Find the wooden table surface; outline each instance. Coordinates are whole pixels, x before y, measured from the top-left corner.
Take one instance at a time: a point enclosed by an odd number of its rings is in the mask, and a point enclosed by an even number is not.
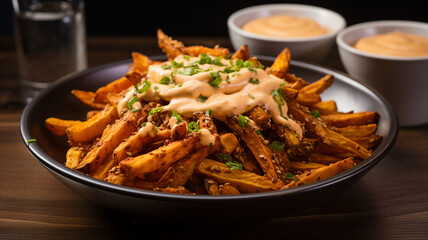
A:
[[[269,239],[275,237],[289,239],[297,237],[323,239],[428,239],[428,125],[418,127],[401,129],[395,146],[385,158],[361,180],[341,194],[327,202],[299,213],[284,218],[267,220],[251,223],[177,223],[156,221],[139,217],[126,215],[101,207],[73,192],[55,178],[29,154],[21,139],[19,131],[19,121],[24,105],[18,96],[19,83],[13,39],[8,37],[0,37],[0,217],[0,239],[113,239],[144,238],[148,235],[158,238],[183,238],[222,239],[226,238]],[[88,57],[89,67],[130,58],[131,51],[138,51],[150,55],[161,54],[154,37],[88,37]],[[229,40],[224,38],[175,37],[188,45],[199,44],[213,47],[217,43],[225,47],[231,47]],[[336,51],[324,65],[343,70]]]

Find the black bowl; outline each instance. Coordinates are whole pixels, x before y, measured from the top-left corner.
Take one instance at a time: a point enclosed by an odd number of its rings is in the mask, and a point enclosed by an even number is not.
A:
[[[336,77],[333,85],[322,94],[323,100],[336,100],[340,111],[377,111],[380,116],[377,133],[383,136],[383,140],[370,157],[354,167],[333,177],[315,183],[289,189],[278,191],[227,196],[218,196],[198,195],[194,196],[163,193],[116,185],[93,178],[70,169],[64,166],[66,152],[68,148],[66,137],[59,137],[46,130],[44,122],[47,117],[56,117],[66,119],[79,119],[84,120],[86,113],[89,109],[70,94],[71,89],[94,90],[124,75],[127,70],[131,60],[127,60],[86,70],[63,78],[44,91],[25,107],[21,119],[21,134],[24,142],[33,156],[59,180],[79,194],[104,206],[128,213],[153,217],[167,218],[198,219],[236,219],[267,218],[280,217],[298,210],[302,210],[320,203],[338,194],[349,187],[362,177],[384,157],[392,147],[398,134],[398,120],[389,103],[374,90],[342,73],[319,66],[297,61],[291,61],[290,72],[295,74],[310,82],[317,80],[327,74],[332,74]],[[274,58],[258,56],[267,67],[271,64]],[[164,56],[153,56],[152,60],[164,60]],[[35,143],[27,144],[27,139],[38,139]]]

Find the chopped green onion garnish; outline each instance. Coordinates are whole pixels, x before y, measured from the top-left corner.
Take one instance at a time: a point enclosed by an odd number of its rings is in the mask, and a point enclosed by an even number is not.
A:
[[[209,98],[202,95],[198,95],[200,96],[196,99],[201,102],[204,102]]]
[[[197,122],[192,121],[192,122],[189,123],[187,127],[187,130],[190,132],[196,132],[200,130],[199,126]]]
[[[142,93],[148,91],[149,87],[150,89],[151,83],[151,82],[147,80],[146,79],[143,83],[142,87],[136,91],[139,93]]]
[[[34,139],[29,139],[26,141],[27,143],[28,146],[30,143],[34,143],[38,140]]]
[[[254,84],[259,84],[260,82],[258,78],[254,79],[252,77],[249,79],[249,83]]]
[[[251,120],[247,117],[242,115],[239,115],[238,118],[238,125],[241,127],[246,127],[250,121]]]
[[[269,145],[270,149],[278,151],[282,151],[284,148],[285,144],[281,142],[275,141],[274,141],[270,144]]]
[[[285,179],[290,180],[294,178],[296,176],[292,173],[288,172],[285,174]]]
[[[255,99],[255,97],[250,93],[248,93],[248,95],[251,99]]]
[[[225,163],[231,170],[243,170],[243,165],[241,163],[234,161],[229,161]]]
[[[152,108],[149,113],[149,115],[153,115],[157,113],[162,111],[163,107],[155,107],[157,108]]]
[[[204,115],[209,116],[212,114],[212,110],[208,109],[206,110],[206,114]]]
[[[321,118],[319,117],[321,116],[319,111],[317,110],[313,110],[309,113],[314,117],[317,118]]]
[[[178,114],[176,110],[175,109],[171,115],[171,117],[175,117],[177,119],[177,123],[181,122],[182,120],[181,116]]]
[[[133,104],[138,101],[139,101],[139,100],[138,96],[134,96],[132,99],[127,102],[127,108],[131,110],[135,110],[133,108]]]
[[[165,76],[158,82],[161,84],[167,85],[170,84],[171,81],[169,77]]]

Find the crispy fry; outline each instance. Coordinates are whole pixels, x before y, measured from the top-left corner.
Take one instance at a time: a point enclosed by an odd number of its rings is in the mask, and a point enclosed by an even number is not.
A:
[[[77,120],[65,120],[57,118],[52,117],[45,119],[45,124],[47,129],[55,134],[59,136],[63,136],[66,135],[66,130],[71,127],[77,124],[81,123],[81,121]]]
[[[168,59],[173,59],[178,56],[180,55],[187,54],[186,49],[182,42],[175,40],[174,40],[168,36],[160,29],[158,29],[157,32],[158,44],[161,50],[167,55]]]
[[[208,177],[213,179],[217,182],[221,184],[228,183],[238,189],[239,192],[246,193],[251,193],[267,191],[277,190],[283,187],[282,181],[273,182],[267,177],[258,175],[254,173],[248,172],[244,170],[232,170],[224,164],[217,161],[208,159],[204,159],[196,168],[196,171]]]
[[[255,158],[259,164],[265,175],[269,178],[275,180],[279,179],[279,178],[274,165],[272,161],[273,159],[273,153],[271,149],[261,140],[256,132],[252,130],[250,126],[243,127],[239,126],[238,120],[238,116],[234,116],[225,121],[230,129],[232,129],[246,144],[253,154]]]
[[[321,167],[325,167],[326,165],[318,163],[310,162],[306,162],[290,161],[289,164],[290,170],[293,171],[304,171],[321,168]]]
[[[239,190],[235,187],[229,184],[230,183],[225,183],[224,185],[220,185],[219,188],[220,194],[223,195],[238,195],[240,194]]]
[[[105,103],[101,103],[95,102],[95,93],[90,91],[84,91],[75,89],[70,92],[83,103],[88,106],[94,109],[101,109],[105,108]]]
[[[225,57],[229,56],[229,51],[227,48],[223,48],[218,46],[213,47],[215,48],[210,48],[202,46],[190,46],[186,47],[186,53],[191,56],[196,56],[196,57],[203,53],[206,54],[208,54],[215,57]]]
[[[80,147],[71,147],[67,152],[66,157],[66,161],[65,166],[71,169],[76,169],[76,168],[86,153],[84,149]]]
[[[320,181],[335,175],[349,169],[353,167],[356,163],[352,158],[348,158],[343,160],[325,167],[318,168],[313,170],[307,171],[302,174],[298,176],[297,181],[292,181],[283,188],[287,188],[285,189],[303,185]]]
[[[329,101],[320,101],[315,103],[310,106],[310,110],[316,110],[322,115],[334,114],[338,113],[337,108],[336,102],[332,100],[327,100]]]
[[[351,113],[344,113],[325,115],[321,116],[322,120],[328,124],[333,126],[340,127],[344,127],[354,125],[363,125],[377,122],[379,115],[377,112],[371,111],[361,111],[363,112]]]
[[[142,73],[138,71],[129,71],[125,76],[134,86],[140,83],[141,83],[142,79],[146,76],[146,73]]]
[[[144,178],[144,176],[160,168],[165,165],[175,162],[184,157],[195,149],[196,145],[197,135],[193,135],[189,137],[189,138],[172,142],[153,151],[142,155],[124,160],[119,163],[120,173],[125,175],[124,179],[120,181],[131,181],[138,177]]]
[[[83,143],[89,142],[100,136],[103,132],[106,126],[112,123],[118,118],[118,114],[116,108],[108,105],[107,104],[106,108],[101,111],[95,116],[91,118],[86,121],[76,124],[66,129],[67,134],[70,144],[73,146]]]
[[[373,123],[372,124],[362,125],[353,125],[344,127],[336,128],[334,129],[341,134],[346,137],[357,138],[362,137],[366,137],[371,135],[374,134],[377,128],[377,125]]]
[[[239,141],[237,137],[232,133],[221,133],[219,137],[221,153],[230,155],[235,149],[239,144]]]
[[[140,116],[130,111],[127,111],[124,116],[104,131],[100,140],[88,153],[85,157],[80,163],[77,169],[83,172],[92,173],[97,169],[99,165],[103,164],[106,159],[111,155],[116,147],[133,132],[137,129],[137,126]]]
[[[231,57],[232,60],[237,59],[248,60],[251,56],[248,46],[248,45],[245,44],[241,46],[239,50],[234,53]]]
[[[272,65],[268,68],[267,67],[267,72],[276,76],[280,78],[285,78],[286,75],[289,67],[289,63],[291,59],[291,55],[289,50],[290,49],[286,48],[282,50],[280,54],[278,54]]]
[[[205,178],[204,181],[204,185],[209,195],[221,195],[221,192],[220,194],[218,183],[214,181],[215,180],[209,178]]]
[[[328,74],[316,81],[305,86],[299,90],[301,92],[299,93],[312,94],[320,94],[324,91],[329,87],[330,87],[334,80],[334,76],[330,74]]]
[[[132,52],[131,55],[132,55],[133,63],[133,70],[140,73],[144,73],[147,72],[148,68],[153,62],[145,55],[141,53],[137,52]]]
[[[130,81],[124,76],[110,83],[105,86],[101,87],[96,90],[94,98],[94,102],[99,103],[108,103],[108,98],[106,97],[110,94],[120,93],[122,91],[132,86],[132,82]]]

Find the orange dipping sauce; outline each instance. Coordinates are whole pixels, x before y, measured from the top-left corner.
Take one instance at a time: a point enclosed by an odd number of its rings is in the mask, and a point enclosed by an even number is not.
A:
[[[414,34],[399,32],[401,31],[394,31],[387,33],[383,34],[379,34],[368,37],[363,38],[358,41],[354,46],[355,48],[365,52],[383,55],[398,57],[413,57],[428,56],[428,38]]]
[[[331,31],[330,30],[322,26],[312,19],[290,15],[274,15],[269,17],[257,18],[252,20],[246,23],[242,28],[244,30],[255,34],[274,37],[289,38],[309,37],[323,35]]]

